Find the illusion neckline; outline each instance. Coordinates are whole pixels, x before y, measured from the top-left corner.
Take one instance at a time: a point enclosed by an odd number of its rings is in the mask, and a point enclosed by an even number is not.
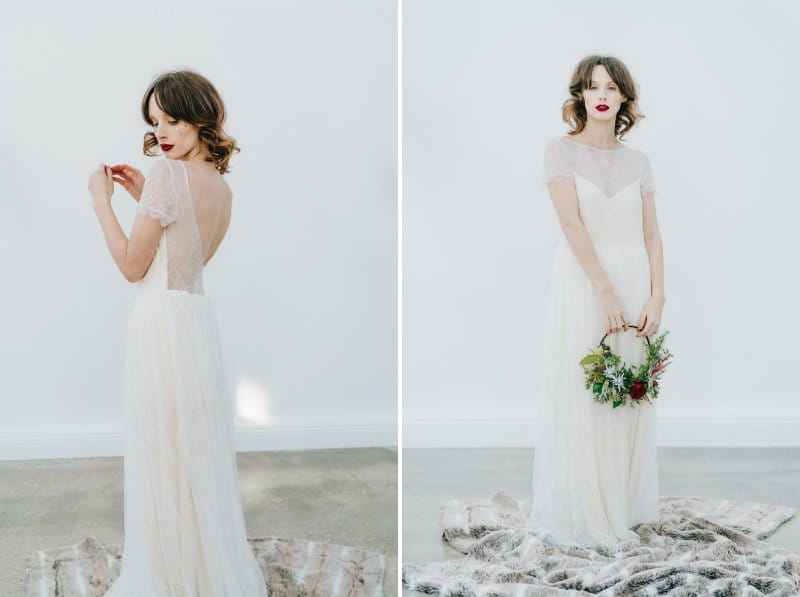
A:
[[[614,148],[599,148],[584,144],[573,140],[566,136],[561,136],[561,138],[569,142],[584,148],[590,149],[598,151],[619,151],[629,149],[627,146],[623,146]]]

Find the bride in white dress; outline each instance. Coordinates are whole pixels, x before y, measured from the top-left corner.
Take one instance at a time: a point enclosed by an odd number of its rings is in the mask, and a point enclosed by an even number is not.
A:
[[[545,145],[545,180],[563,232],[553,265],[545,330],[542,340],[543,376],[539,386],[532,506],[500,490],[488,500],[452,499],[441,505],[441,537],[465,557],[447,561],[403,562],[402,586],[421,593],[446,596],[543,597],[571,595],[800,595],[800,557],[761,541],[796,513],[793,508],[702,496],[659,496],[655,402],[615,408],[595,402],[578,361],[608,333],[606,343],[629,364],[639,364],[645,357],[645,338],[658,332],[664,302],[662,245],[656,219],[653,177],[647,156],[617,140],[638,121],[634,83],[623,64],[612,57],[589,56],[578,64],[570,85],[571,99],[564,104],[564,120],[573,128],[568,135],[551,138]]]
[[[160,75],[145,93],[141,112],[153,131],[145,136],[145,154],[154,155],[157,146],[163,154],[150,166],[146,178],[130,165],[100,166],[89,178],[93,204],[115,262],[127,280],[139,284],[128,322],[124,382],[124,547],[120,575],[105,595],[117,597],[213,596],[218,597],[267,596],[265,577],[247,540],[236,465],[232,407],[216,317],[202,284],[203,268],[218,248],[227,230],[231,213],[231,191],[222,176],[237,145],[221,129],[226,115],[220,96],[208,80],[192,71],[177,71]],[[115,180],[140,203],[129,240],[122,231],[110,203]]]
[[[642,151],[630,148],[618,141],[638,120],[634,82],[622,62],[608,57],[599,64],[592,57],[577,66],[570,87],[573,97],[564,105],[564,119],[574,127],[568,135],[551,138],[545,149],[545,180],[563,232],[553,266],[543,348],[543,376],[537,406],[537,434],[533,482],[533,507],[526,527],[561,544],[607,545],[639,539],[631,526],[657,521],[659,500],[656,428],[656,403],[616,408],[595,402],[584,384],[584,373],[577,363],[609,332],[606,343],[630,365],[639,364],[645,359],[645,337],[657,333],[665,300],[662,248],[656,217],[653,177],[647,156]]]

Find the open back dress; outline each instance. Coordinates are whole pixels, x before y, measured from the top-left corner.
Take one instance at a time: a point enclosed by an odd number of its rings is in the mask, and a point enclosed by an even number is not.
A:
[[[267,597],[265,577],[247,540],[237,471],[232,398],[228,385],[215,312],[203,291],[202,279],[204,259],[190,179],[183,161],[160,158],[150,166],[137,211],[160,221],[163,229],[155,255],[146,275],[138,282],[138,292],[128,318],[124,375],[124,546],[120,574],[105,595],[113,597]]]

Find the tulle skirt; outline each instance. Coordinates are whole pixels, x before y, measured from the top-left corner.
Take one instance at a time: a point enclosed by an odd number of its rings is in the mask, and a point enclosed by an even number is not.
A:
[[[120,576],[105,595],[116,597],[203,597],[267,596],[265,579],[247,540],[236,465],[232,402],[221,351],[218,324],[207,296],[178,290],[143,289],[138,292],[128,319],[124,380],[124,546]]]
[[[553,265],[547,315],[542,347],[542,375],[537,405],[537,429],[533,481],[533,506],[527,525],[528,529],[564,545],[616,545],[622,542],[638,542],[638,535],[629,529],[639,523],[658,521],[658,484],[656,422],[656,403],[612,408],[611,404],[597,404],[584,384],[584,373],[579,360],[597,346],[605,331],[600,303],[590,281],[565,239],[561,239]],[[647,251],[644,245],[596,242],[595,249],[632,326],[637,325],[643,309],[650,296],[650,271]],[[646,356],[645,340],[630,329],[608,335],[605,341],[628,364],[640,364]]]

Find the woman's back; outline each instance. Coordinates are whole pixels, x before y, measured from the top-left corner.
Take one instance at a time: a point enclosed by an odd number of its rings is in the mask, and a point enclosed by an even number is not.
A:
[[[180,290],[203,295],[202,272],[204,267],[218,249],[226,233],[230,221],[232,196],[230,189],[219,173],[204,165],[163,158],[153,163],[148,172],[138,210],[153,216],[159,217],[164,228],[155,256],[147,273],[139,283],[141,288],[154,289]]]
[[[227,231],[231,216],[232,192],[222,175],[209,164],[202,164],[190,162],[182,162],[187,171],[189,187],[201,245],[204,265],[208,263],[219,247]]]

